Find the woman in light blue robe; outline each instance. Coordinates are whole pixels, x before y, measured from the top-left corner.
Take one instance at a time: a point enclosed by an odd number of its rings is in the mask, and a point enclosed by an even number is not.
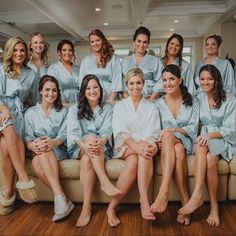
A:
[[[177,65],[169,64],[164,68],[162,73],[163,87],[165,90],[166,95],[160,98],[156,101],[156,105],[159,110],[161,121],[161,130],[160,139],[158,143],[159,147],[161,150],[162,176],[163,176],[159,192],[154,203],[152,204],[151,209],[154,212],[162,213],[166,209],[168,202],[168,198],[170,183],[173,173],[181,196],[181,204],[186,204],[189,199],[187,188],[187,169],[186,154],[193,154],[194,150],[194,145],[197,135],[199,120],[199,104],[196,98],[193,98],[183,83],[183,79],[181,76],[181,70]],[[190,224],[190,219],[189,215],[178,214],[177,221],[180,223],[186,225]]]
[[[211,64],[215,66],[220,71],[223,82],[223,86],[225,91],[228,93],[230,93],[235,96],[236,94],[236,88],[234,76],[234,71],[229,61],[225,59],[219,58],[218,55],[219,54],[218,50],[221,44],[222,40],[220,36],[216,35],[211,35],[206,38],[205,43],[205,51],[207,55],[205,58],[197,62],[195,68],[194,74],[195,82],[198,88],[198,92],[202,91],[201,90],[199,78],[199,72],[202,66],[206,65],[207,64]]]
[[[41,102],[35,106],[28,109],[25,114],[25,140],[29,151],[31,152],[32,162],[35,171],[41,180],[53,191],[54,197],[54,208],[55,214],[52,219],[54,221],[60,220],[68,215],[73,210],[74,206],[72,202],[66,198],[59,180],[59,175],[58,160],[66,159],[67,155],[65,143],[66,143],[67,108],[63,108],[60,96],[59,83],[53,76],[46,75],[41,78],[39,85],[39,91],[41,95]]]
[[[179,67],[181,71],[181,77],[183,80],[184,85],[187,87],[188,91],[191,95],[196,95],[196,89],[193,75],[193,71],[190,64],[187,61],[182,58],[182,54],[184,43],[183,37],[180,35],[175,33],[167,40],[165,52],[165,56],[162,58],[162,62],[164,66],[171,64],[176,64],[174,65],[180,66]],[[154,89],[158,92],[162,93],[164,92],[162,82],[160,79]]]
[[[69,106],[74,103],[76,103],[79,95],[79,66],[71,61],[75,59],[74,50],[75,52],[74,46],[72,42],[68,40],[62,40],[58,43],[57,50],[59,54],[60,61],[57,62],[53,64],[49,67],[47,71],[48,75],[54,76],[59,82],[61,93],[63,105],[68,107]]]
[[[154,100],[156,97],[156,95],[153,90],[154,86],[161,80],[161,72],[163,68],[162,62],[161,61],[158,57],[151,55],[148,54],[147,51],[150,40],[150,31],[145,27],[141,26],[136,30],[134,35],[133,38],[134,54],[131,55],[124,58],[123,57],[122,64],[122,74],[123,78],[124,78],[127,73],[130,69],[138,67],[139,68],[143,71],[144,75],[145,83],[143,90],[143,94],[145,98],[150,98],[150,100]],[[128,90],[123,79],[123,82],[126,93]],[[142,44],[142,47],[139,46]]]
[[[82,59],[80,67],[80,86],[84,77],[88,74],[93,74],[97,76],[101,85],[103,89],[103,95],[104,101],[107,101],[113,104],[116,99],[118,92],[123,92],[122,75],[120,59],[115,53],[114,55],[114,50],[112,46],[105,37],[103,33],[100,30],[96,29],[90,32],[89,37],[90,45],[93,52]]]
[[[4,50],[4,60],[3,64],[0,68],[0,143],[3,170],[2,171],[5,180],[4,182],[4,186],[0,191],[0,214],[7,214],[13,211],[16,194],[14,189],[15,183],[15,172],[19,176],[16,185],[22,199],[26,202],[31,203],[37,201],[37,195],[34,188],[34,182],[30,180],[24,168],[25,153],[24,149],[24,145],[21,137],[23,133],[24,125],[23,113],[25,109],[25,104],[30,95],[35,95],[35,74],[31,69],[26,66],[28,58],[27,50],[27,46],[21,38],[15,37],[17,38],[10,38],[6,43]]]
[[[184,214],[190,214],[203,204],[203,189],[205,178],[206,176],[211,208],[207,221],[212,226],[219,226],[220,224],[219,213],[217,199],[217,189],[218,183],[217,164],[220,156],[229,161],[231,160],[233,155],[236,154],[236,98],[231,94],[227,94],[223,88],[223,83],[220,71],[213,65],[204,65],[199,72],[200,84],[203,91],[199,93],[198,98],[200,102],[200,120],[202,124],[201,130],[201,134],[197,137],[195,147],[195,165],[197,168],[195,178],[196,178],[194,191],[188,203],[182,208],[179,211]]]
[[[67,131],[68,141],[68,148],[69,152],[73,158],[80,158],[80,178],[82,187],[83,199],[83,205],[81,214],[75,226],[84,227],[89,223],[91,216],[91,203],[92,195],[97,176],[100,182],[102,190],[109,196],[113,196],[122,193],[109,180],[105,172],[104,162],[105,156],[104,152],[109,150],[111,147],[109,141],[111,140],[112,130],[111,124],[112,118],[112,105],[108,103],[103,103],[103,90],[96,75],[86,75],[82,81],[78,105],[74,105],[70,107],[68,117]]]

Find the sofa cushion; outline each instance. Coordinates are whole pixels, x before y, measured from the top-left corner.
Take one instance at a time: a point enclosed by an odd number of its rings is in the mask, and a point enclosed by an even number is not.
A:
[[[229,167],[228,162],[223,159],[220,159],[218,163],[218,173],[221,174],[225,174],[229,173]],[[194,176],[194,155],[189,155],[185,158],[187,158],[187,162],[188,176]],[[161,166],[160,157],[159,155],[156,159],[155,157],[154,168],[154,172],[159,175],[162,175]]]
[[[232,160],[231,160],[229,164],[230,168],[230,173],[234,174],[235,176],[236,174],[236,156],[235,154]]]

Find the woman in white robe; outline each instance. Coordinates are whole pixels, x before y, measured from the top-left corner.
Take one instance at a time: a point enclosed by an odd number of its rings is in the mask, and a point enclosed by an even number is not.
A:
[[[79,66],[74,63],[75,59],[75,51],[73,43],[69,40],[62,40],[58,43],[57,47],[57,51],[59,55],[59,61],[52,64],[48,69],[47,73],[52,76],[56,78],[59,82],[60,87],[63,106],[69,107],[71,105],[77,102],[79,94]]]
[[[65,143],[67,134],[66,131],[67,113],[67,109],[62,107],[58,82],[53,76],[46,75],[41,78],[39,85],[39,91],[41,95],[41,102],[35,106],[28,109],[25,114],[25,140],[28,148],[31,152],[32,162],[35,171],[41,180],[53,191],[54,197],[54,210],[55,214],[52,219],[54,221],[60,220],[68,215],[73,210],[74,206],[72,202],[66,198],[59,180],[58,160],[66,159],[67,156]]]
[[[162,180],[158,195],[157,196],[154,203],[152,204],[151,209],[154,212],[162,213],[166,209],[168,202],[168,198],[171,178],[174,175],[175,180],[181,196],[182,205],[186,204],[189,199],[187,188],[187,177],[186,154],[193,154],[194,150],[194,144],[197,134],[199,119],[199,105],[197,99],[193,98],[183,83],[183,79],[181,77],[181,70],[177,65],[169,64],[164,68],[162,73],[163,87],[165,90],[166,95],[160,98],[155,102],[159,110],[161,121],[161,130],[160,138],[158,145],[161,150],[162,176]],[[186,225],[190,224],[190,219],[189,215],[179,214],[177,218],[178,222]]]
[[[131,55],[124,58],[123,57],[122,64],[122,74],[123,78],[124,78],[127,73],[130,69],[138,67],[139,68],[143,71],[144,75],[145,82],[143,90],[143,96],[151,100],[155,100],[157,96],[153,89],[156,83],[161,80],[161,72],[163,68],[163,66],[161,60],[157,57],[153,55],[149,55],[147,51],[148,51],[148,47],[150,40],[151,32],[145,27],[142,26],[137,29],[136,29],[135,33],[133,37],[133,41],[134,53]],[[123,79],[123,81],[126,92],[127,92],[127,88]],[[126,93],[124,97],[127,97]]]
[[[69,110],[67,126],[68,149],[73,158],[80,158],[80,179],[82,188],[83,202],[82,210],[76,224],[79,227],[84,227],[90,222],[91,216],[91,204],[92,196],[97,176],[101,184],[101,188],[108,196],[113,196],[121,193],[121,191],[112,184],[105,172],[105,168],[104,164],[106,151],[111,148],[110,143],[112,132],[111,122],[112,120],[112,112],[113,108],[111,104],[107,103],[103,103],[103,91],[98,79],[95,75],[87,74],[83,80],[81,87],[78,105],[73,105]]]
[[[234,76],[234,71],[230,63],[227,59],[223,59],[218,56],[219,52],[219,48],[222,42],[222,38],[218,35],[209,35],[205,40],[205,44],[204,48],[206,53],[206,57],[196,63],[194,74],[195,82],[198,88],[198,93],[202,90],[200,86],[199,73],[201,67],[207,64],[211,64],[213,65],[220,71],[222,80],[223,82],[223,86],[224,90],[228,93],[230,93],[235,96],[236,94],[236,89]]]
[[[89,36],[89,40],[92,53],[83,58],[81,62],[80,69],[80,86],[83,79],[87,74],[93,74],[97,76],[101,85],[103,89],[103,100],[111,103],[114,103],[117,98],[118,92],[123,92],[122,75],[120,58],[115,53],[114,55],[114,50],[112,46],[106,38],[104,34],[98,29],[95,29],[90,32]]]
[[[24,120],[23,115],[25,108],[25,103],[28,97],[36,94],[35,87],[35,74],[31,69],[26,66],[28,58],[27,50],[27,46],[21,38],[15,37],[17,38],[10,38],[6,43],[3,56],[4,59],[3,64],[0,68],[0,142],[2,162],[2,171],[4,178],[4,185],[0,190],[0,215],[8,214],[13,211],[14,203],[16,196],[14,188],[15,184],[15,174],[17,173],[18,179],[16,186],[19,191],[21,198],[28,203],[32,203],[37,201],[37,195],[34,186],[33,180],[30,180],[24,168],[25,152],[24,146],[22,138],[24,127]]]
[[[196,168],[195,175],[195,187],[192,195],[188,203],[184,207],[179,210],[180,213],[185,214],[189,214],[193,212],[203,204],[203,189],[205,178],[207,183],[211,209],[207,221],[212,226],[219,226],[220,224],[219,212],[217,200],[217,189],[218,183],[217,164],[220,156],[229,161],[231,160],[233,155],[236,154],[236,100],[232,94],[227,94],[223,88],[223,83],[220,72],[214,65],[204,65],[199,72],[200,84],[203,91],[198,95],[200,103],[200,120],[202,124],[201,133],[196,139],[195,150],[195,164]]]
[[[125,78],[126,84],[129,90],[129,97],[117,103],[114,108],[112,124],[115,144],[114,151],[114,158],[121,158],[125,160],[125,166],[117,181],[117,188],[121,190],[121,194],[113,196],[107,211],[108,223],[112,228],[117,226],[121,223],[116,214],[116,208],[137,179],[140,196],[140,206],[143,219],[154,220],[155,218],[154,214],[150,211],[150,205],[148,195],[149,186],[153,175],[153,158],[157,151],[157,147],[156,142],[158,139],[160,131],[160,123],[159,114],[155,104],[149,101],[143,97],[142,92],[145,82],[143,72],[138,68],[134,68],[128,72]]]

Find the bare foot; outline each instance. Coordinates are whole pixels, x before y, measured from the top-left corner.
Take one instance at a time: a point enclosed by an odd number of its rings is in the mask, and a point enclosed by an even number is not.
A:
[[[156,212],[161,213],[165,211],[168,203],[168,196],[165,194],[163,194],[159,192],[157,197],[156,198],[155,202],[152,204],[150,208],[151,212]]]
[[[108,223],[110,227],[116,227],[121,223],[119,219],[116,215],[116,212],[114,208],[112,208],[109,206],[107,210]]]
[[[121,191],[112,184],[109,180],[110,179],[108,179],[104,180],[101,184],[101,188],[103,192],[104,191],[108,196],[114,196],[122,193],[121,192]]]
[[[219,215],[218,206],[214,208],[211,208],[211,210],[209,215],[207,219],[208,224],[212,226],[220,226],[220,222]]]
[[[142,217],[143,218],[147,220],[154,220],[156,219],[154,214],[151,212],[150,208],[150,204],[147,202],[148,203],[140,202],[140,206]]]
[[[177,222],[181,224],[186,225],[186,226],[190,224],[190,215],[186,215],[179,213],[176,220],[177,220]]]
[[[91,217],[91,209],[87,209],[83,208],[82,209],[81,213],[77,221],[76,226],[77,227],[83,227],[87,225],[88,225],[89,221],[90,223]]]
[[[192,196],[188,202],[181,208],[180,208],[178,212],[184,215],[188,215],[192,213],[201,206],[202,206],[204,202],[203,203],[202,197],[196,197]]]

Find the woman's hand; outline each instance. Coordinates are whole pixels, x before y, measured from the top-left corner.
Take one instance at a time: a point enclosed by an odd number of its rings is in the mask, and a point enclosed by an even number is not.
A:
[[[208,141],[210,138],[209,134],[201,134],[203,135],[199,135],[196,139],[196,143],[203,147],[203,146],[207,146],[208,145]]]
[[[160,139],[162,139],[162,138],[166,133],[171,132],[176,132],[175,128],[167,128],[163,130],[160,132]]]
[[[138,155],[143,157],[145,158],[149,158],[149,159],[153,157],[157,152],[158,149],[156,145],[153,145],[145,141],[140,141],[138,144],[139,148],[139,152]]]
[[[6,106],[5,108],[1,110],[0,119],[0,124],[3,125],[3,123],[8,121],[9,119],[13,119],[13,117],[10,111]]]

